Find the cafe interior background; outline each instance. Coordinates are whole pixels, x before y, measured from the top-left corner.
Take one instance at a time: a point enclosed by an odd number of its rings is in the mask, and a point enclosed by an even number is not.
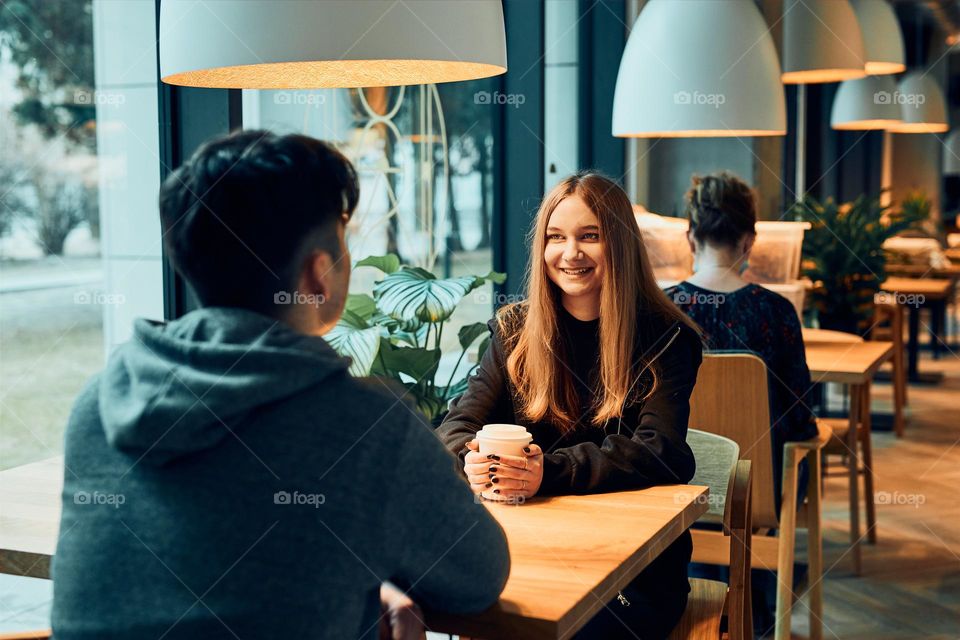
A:
[[[243,127],[302,133],[335,142],[357,166],[363,194],[347,235],[354,262],[391,253],[442,278],[504,273],[449,304],[436,380],[463,380],[475,363],[482,336],[470,329],[521,295],[529,248],[526,233],[542,194],[571,172],[593,167],[621,182],[636,205],[638,227],[664,285],[690,275],[682,199],[691,175],[729,169],[756,188],[763,221],[747,276],[789,297],[806,326],[892,341],[901,356],[879,370],[871,393],[873,496],[876,514],[858,572],[850,560],[848,487],[841,456],[828,465],[823,494],[823,636],[843,638],[955,638],[960,626],[960,513],[954,493],[960,479],[960,364],[955,283],[960,276],[960,134],[960,3],[949,0],[710,0],[728,6],[727,18],[710,22],[688,0],[505,0],[502,11],[508,71],[462,81],[372,87],[244,88],[178,86],[160,81],[160,0],[1,0],[0,16],[0,475],[60,455],[68,409],[86,379],[100,369],[111,350],[130,337],[133,317],[177,318],[196,304],[163,255],[156,195],[162,179],[208,137]],[[0,575],[0,633],[49,625],[50,583],[40,578]],[[164,26],[188,42],[200,14],[226,15],[237,2],[198,0]],[[356,266],[350,290],[366,302],[384,273],[374,265]],[[824,383],[820,411],[843,416],[851,401],[842,383]],[[240,35],[209,32],[205,46],[242,59],[249,54]],[[285,2],[277,2],[276,24],[261,27],[282,48]],[[417,401],[434,418],[446,401],[424,387]],[[793,633],[810,634],[803,596],[794,607]],[[386,27],[405,10],[400,1],[381,17]],[[893,214],[911,218],[908,228],[886,228]],[[14,516],[0,514],[0,527],[15,526]],[[449,54],[457,59],[457,40],[449,40]]]

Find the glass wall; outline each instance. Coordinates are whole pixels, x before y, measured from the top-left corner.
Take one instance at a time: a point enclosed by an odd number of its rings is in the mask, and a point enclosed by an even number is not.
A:
[[[0,390],[0,469],[55,456],[62,451],[62,435],[71,405],[86,380],[103,366],[106,353],[130,336],[133,316],[162,317],[161,249],[156,197],[159,185],[155,26],[154,0],[46,0],[42,2],[10,1],[0,10]]]
[[[403,263],[428,269],[439,277],[486,274],[492,270],[491,223],[493,212],[493,111],[503,96],[495,90],[495,79],[467,82],[403,87],[304,91],[243,91],[243,122],[246,129],[262,128],[279,133],[304,133],[336,144],[355,165],[361,182],[361,201],[348,228],[347,239],[354,265],[365,257],[396,253]],[[457,332],[464,325],[490,319],[493,309],[493,287],[489,282],[469,295],[460,305],[443,332],[444,357],[437,377],[448,376],[458,353]],[[351,274],[351,293],[370,293],[381,272],[370,267],[358,267]]]

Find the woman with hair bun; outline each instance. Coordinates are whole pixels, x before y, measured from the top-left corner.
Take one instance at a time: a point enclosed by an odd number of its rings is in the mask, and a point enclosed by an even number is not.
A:
[[[740,275],[746,264],[756,237],[757,206],[753,190],[739,178],[727,172],[692,177],[692,186],[687,193],[686,213],[690,221],[688,238],[694,257],[694,275],[666,293],[703,331],[709,348],[715,350],[742,350],[754,352],[763,359],[768,368],[774,455],[779,470],[783,442],[809,439],[817,434],[813,415],[804,398],[811,386],[799,319],[793,306],[786,298],[761,286],[747,282]]]
[[[811,439],[817,432],[815,421],[805,397],[812,386],[798,316],[792,304],[779,294],[744,280],[740,274],[745,267],[756,237],[757,206],[753,190],[739,178],[727,172],[692,177],[692,186],[686,194],[686,213],[690,222],[688,238],[694,257],[694,276],[667,291],[667,295],[703,330],[709,350],[751,351],[763,359],[767,367],[770,408],[775,494],[779,503],[784,442]],[[775,604],[775,584],[769,572],[753,571],[754,624],[759,634],[772,627]],[[698,565],[696,574],[707,577]]]

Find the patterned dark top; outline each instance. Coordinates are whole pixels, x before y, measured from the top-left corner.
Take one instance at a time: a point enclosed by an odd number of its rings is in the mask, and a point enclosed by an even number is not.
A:
[[[805,398],[812,385],[805,355],[800,323],[795,309],[787,299],[754,283],[729,293],[712,291],[685,281],[666,290],[668,297],[704,330],[709,350],[750,351],[759,356],[767,365],[774,454],[776,469],[782,468],[782,443],[789,441],[805,440],[814,437],[817,431],[809,400]]]

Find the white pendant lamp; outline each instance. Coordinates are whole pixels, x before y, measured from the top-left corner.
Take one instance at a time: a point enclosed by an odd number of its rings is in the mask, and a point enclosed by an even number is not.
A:
[[[620,63],[614,98],[612,134],[619,137],[712,137],[784,135],[786,128],[784,94],[776,51],[766,23],[752,0],[650,0],[640,14],[632,30]]]
[[[879,75],[903,72],[906,68],[905,61],[904,44],[898,20],[894,11],[886,0],[850,0],[860,27],[864,45],[865,72],[869,75]]]
[[[902,122],[900,106],[897,102],[897,85],[890,75],[876,75],[842,82],[835,96],[831,113],[831,128],[838,130],[884,130]]]
[[[934,78],[921,70],[917,69],[906,74],[900,81],[898,85],[896,99],[900,107],[902,122],[891,127],[890,130],[896,133],[941,133],[949,130],[946,113],[946,106],[943,94]]]
[[[960,129],[954,129],[946,138],[944,142],[943,169],[944,175],[960,175]]]
[[[487,77],[503,73],[507,69],[502,6],[500,0],[474,0],[463,2],[424,0],[334,0],[312,1],[290,0],[162,0],[160,15],[160,74],[163,81],[173,85],[225,88],[287,89],[386,86],[447,82]]]
[[[857,17],[848,0],[784,0],[783,50],[784,54],[782,81],[786,84],[810,84],[832,82],[863,77],[865,73],[863,40]]]

